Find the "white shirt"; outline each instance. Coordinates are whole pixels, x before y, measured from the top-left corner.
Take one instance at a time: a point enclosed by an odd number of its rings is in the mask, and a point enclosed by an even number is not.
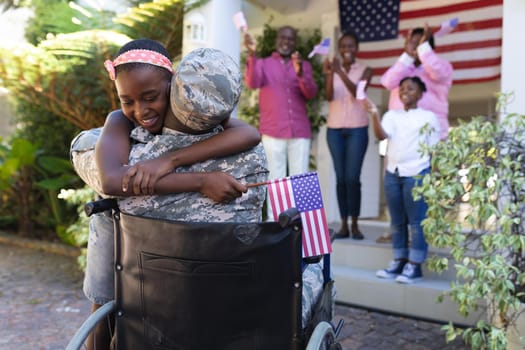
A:
[[[430,166],[430,159],[429,155],[422,156],[420,150],[420,145],[425,144],[429,146],[433,146],[439,141],[440,129],[440,125],[436,115],[433,112],[419,108],[407,110],[388,110],[383,117],[381,124],[388,137],[387,164],[387,171],[394,173],[397,167],[399,176],[407,177],[414,176]],[[429,124],[431,131],[428,133],[421,134],[420,131],[426,124]]]

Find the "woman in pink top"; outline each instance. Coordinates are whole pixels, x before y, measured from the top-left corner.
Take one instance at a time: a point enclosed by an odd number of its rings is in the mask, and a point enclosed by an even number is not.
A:
[[[358,228],[358,218],[360,214],[361,200],[361,186],[360,177],[362,166],[368,143],[368,115],[363,101],[356,99],[357,83],[361,80],[370,81],[373,69],[355,60],[358,49],[358,39],[355,33],[348,32],[342,35],[338,42],[338,47],[341,60],[336,57],[332,60],[325,60],[323,70],[325,77],[325,90],[326,98],[330,103],[329,113],[327,123],[327,141],[334,165],[336,176],[336,190],[342,225],[335,238],[345,238],[350,236],[354,239],[361,239],[365,238]],[[347,220],[350,215],[352,222],[350,231]]]

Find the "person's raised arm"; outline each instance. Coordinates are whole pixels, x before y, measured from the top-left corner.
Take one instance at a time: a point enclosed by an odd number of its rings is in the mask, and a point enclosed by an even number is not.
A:
[[[130,140],[129,136],[132,129],[133,125],[124,115],[119,109],[110,113],[107,117],[102,131],[95,148],[95,160],[99,170],[102,190],[105,195],[122,196],[126,194],[122,191],[121,183],[122,177],[125,173],[125,167],[128,163],[130,150]]]
[[[255,41],[249,33],[244,34],[244,44],[248,51],[248,57],[246,62],[245,77],[245,83],[249,88],[254,89],[264,86],[263,60],[256,57],[256,48]]]
[[[333,61],[330,61],[328,58],[323,61],[323,74],[325,78],[325,97],[327,101],[331,101],[333,98],[333,73],[334,75],[333,66]]]
[[[346,73],[342,67],[339,61],[334,59],[334,73],[338,74],[348,91],[356,98],[356,93],[357,87],[348,77]],[[365,80],[367,83],[365,89],[367,88],[370,82],[373,72],[371,67],[366,67],[360,79],[361,80]]]
[[[404,48],[404,52],[400,56],[396,62],[383,74],[380,81],[383,86],[388,90],[392,90],[398,87],[400,82],[404,77],[409,76],[414,69],[414,65],[416,54],[417,56],[416,47],[411,43],[410,39],[412,35],[411,29],[407,34],[405,41]]]
[[[429,43],[429,41],[431,34],[427,23],[424,28],[424,32],[417,48],[417,53],[423,67],[433,81],[443,84],[452,85],[452,79],[453,67],[448,61],[438,56],[434,51],[432,47]]]
[[[293,66],[296,73],[302,95],[308,100],[313,98],[317,95],[318,88],[314,79],[311,65],[308,61],[303,61],[300,56],[299,52],[295,51],[291,56]]]
[[[257,129],[246,123],[236,118],[230,118],[224,124],[225,130],[205,140],[196,143],[188,147],[167,153],[157,159],[141,161],[128,168],[126,173],[122,180],[122,187],[127,188],[132,187],[133,193],[140,194],[153,194],[155,183],[163,176],[171,172],[178,167],[190,165],[210,159],[232,155],[248,150],[256,146],[260,141],[261,137]]]
[[[365,105],[369,113],[372,120],[373,127],[374,133],[377,139],[380,141],[388,138],[388,135],[382,127],[381,125],[381,121],[379,115],[378,110],[374,103],[368,99],[365,101]]]

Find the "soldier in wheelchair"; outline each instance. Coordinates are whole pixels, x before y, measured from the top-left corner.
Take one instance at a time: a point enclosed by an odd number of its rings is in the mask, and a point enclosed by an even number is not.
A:
[[[118,200],[121,213],[115,211],[116,257],[111,256],[111,268],[115,267],[117,323],[116,345],[120,348],[199,349],[209,348],[240,349],[261,348],[265,349],[294,348],[304,346],[304,333],[312,333],[311,311],[317,300],[328,299],[329,311],[323,318],[331,320],[333,284],[320,261],[307,265],[303,274],[301,258],[293,259],[300,265],[291,269],[290,256],[295,256],[293,245],[271,253],[273,263],[284,257],[288,261],[272,265],[266,262],[257,270],[250,256],[259,244],[254,245],[269,227],[271,232],[284,231],[277,223],[260,223],[265,187],[239,188],[247,193],[225,203],[217,203],[197,192],[163,195],[123,197]],[[156,159],[163,154],[208,138],[222,131],[221,124],[236,105],[240,92],[240,72],[233,60],[218,50],[201,49],[188,54],[178,67],[171,84],[171,112],[166,117],[165,127],[162,134],[154,135],[141,125],[130,133],[134,141],[129,158],[129,165],[148,159]],[[218,158],[176,169],[178,173],[226,172],[245,185],[266,180],[267,174],[264,150],[258,146],[233,156]],[[80,133],[72,144],[72,159],[77,171],[86,182],[102,193],[104,188],[93,160],[93,149],[99,129]],[[286,317],[288,346],[283,347],[282,339],[272,344],[274,331],[282,328],[283,317],[269,321],[273,326],[265,330],[253,322],[264,318],[258,310],[271,316],[268,300],[277,300],[278,310],[293,309]],[[278,288],[263,289],[274,284],[249,284],[261,280],[265,270],[276,276],[284,270],[295,271],[292,285],[283,283],[287,296],[275,292]],[[103,246],[88,247],[88,276],[90,260],[96,260],[102,251],[110,252],[113,235]],[[112,219],[106,215],[97,214],[92,221],[104,220],[107,228]],[[222,102],[211,107],[207,101],[215,94]],[[321,298],[324,285],[329,285],[328,298]],[[263,338],[273,347],[255,345]],[[286,238],[291,242],[300,241],[300,237]],[[171,222],[167,220],[188,221],[193,223]],[[270,242],[278,237],[270,235]]]

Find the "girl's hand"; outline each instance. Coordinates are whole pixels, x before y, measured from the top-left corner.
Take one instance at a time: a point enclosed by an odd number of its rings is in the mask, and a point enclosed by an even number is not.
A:
[[[126,193],[131,186],[134,195],[154,195],[154,187],[157,181],[164,176],[170,173],[174,170],[171,159],[167,157],[160,157],[156,159],[141,161],[129,167],[122,179],[122,191]]]
[[[376,105],[368,98],[364,100],[365,109],[371,114],[374,115],[374,114],[378,114],[378,110]]]
[[[208,173],[202,173],[203,179],[200,192],[207,197],[218,203],[227,203],[243,195],[241,194],[247,192],[247,187],[236,180],[235,178],[228,174],[223,172],[212,172]]]

